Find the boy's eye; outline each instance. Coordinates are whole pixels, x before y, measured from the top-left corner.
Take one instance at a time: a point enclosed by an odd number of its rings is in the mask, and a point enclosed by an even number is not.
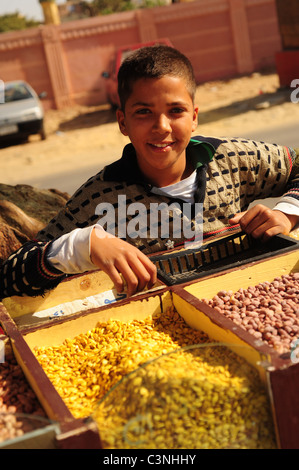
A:
[[[136,109],[136,114],[141,115],[150,113],[150,110],[147,108],[141,108],[137,110]]]
[[[175,107],[171,109],[171,113],[175,114],[179,114],[184,112],[184,109],[180,107]]]

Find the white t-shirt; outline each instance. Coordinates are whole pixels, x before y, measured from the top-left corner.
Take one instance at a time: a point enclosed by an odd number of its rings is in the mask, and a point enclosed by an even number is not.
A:
[[[182,199],[184,201],[192,204],[194,201],[194,195],[196,188],[196,169],[190,176],[176,183],[162,188],[154,187],[151,190],[151,192],[159,195]]]

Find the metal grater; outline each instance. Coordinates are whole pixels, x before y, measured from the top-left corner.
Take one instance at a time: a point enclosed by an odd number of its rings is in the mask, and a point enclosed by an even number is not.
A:
[[[199,248],[178,251],[170,253],[165,253],[155,256],[150,257],[151,261],[156,265],[159,279],[169,286],[186,282],[228,269],[240,266],[251,262],[265,259],[278,254],[282,254],[294,250],[299,249],[299,242],[285,235],[277,235],[273,237],[265,243],[255,239],[249,235],[243,232],[239,232],[223,239],[208,243]]]

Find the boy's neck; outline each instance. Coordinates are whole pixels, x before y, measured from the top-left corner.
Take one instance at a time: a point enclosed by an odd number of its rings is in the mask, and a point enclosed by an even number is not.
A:
[[[151,176],[147,174],[145,178],[148,183],[154,186],[159,188],[169,186],[179,182],[188,177],[189,177],[194,170],[194,168],[191,162],[187,160],[183,168],[178,168],[166,169],[162,171],[156,172]]]

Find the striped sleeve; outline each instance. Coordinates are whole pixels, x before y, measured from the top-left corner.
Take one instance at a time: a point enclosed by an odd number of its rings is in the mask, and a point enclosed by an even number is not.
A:
[[[65,276],[65,274],[50,265],[47,259],[47,254],[50,247],[50,243],[31,241],[26,243],[18,250],[14,253],[4,262],[0,268],[0,299],[7,297],[24,295],[33,296],[43,295],[47,291],[56,287]]]
[[[289,155],[290,167],[290,174],[286,190],[281,198],[281,202],[289,203],[293,204],[299,208],[299,149],[295,149],[288,148],[287,150]]]

